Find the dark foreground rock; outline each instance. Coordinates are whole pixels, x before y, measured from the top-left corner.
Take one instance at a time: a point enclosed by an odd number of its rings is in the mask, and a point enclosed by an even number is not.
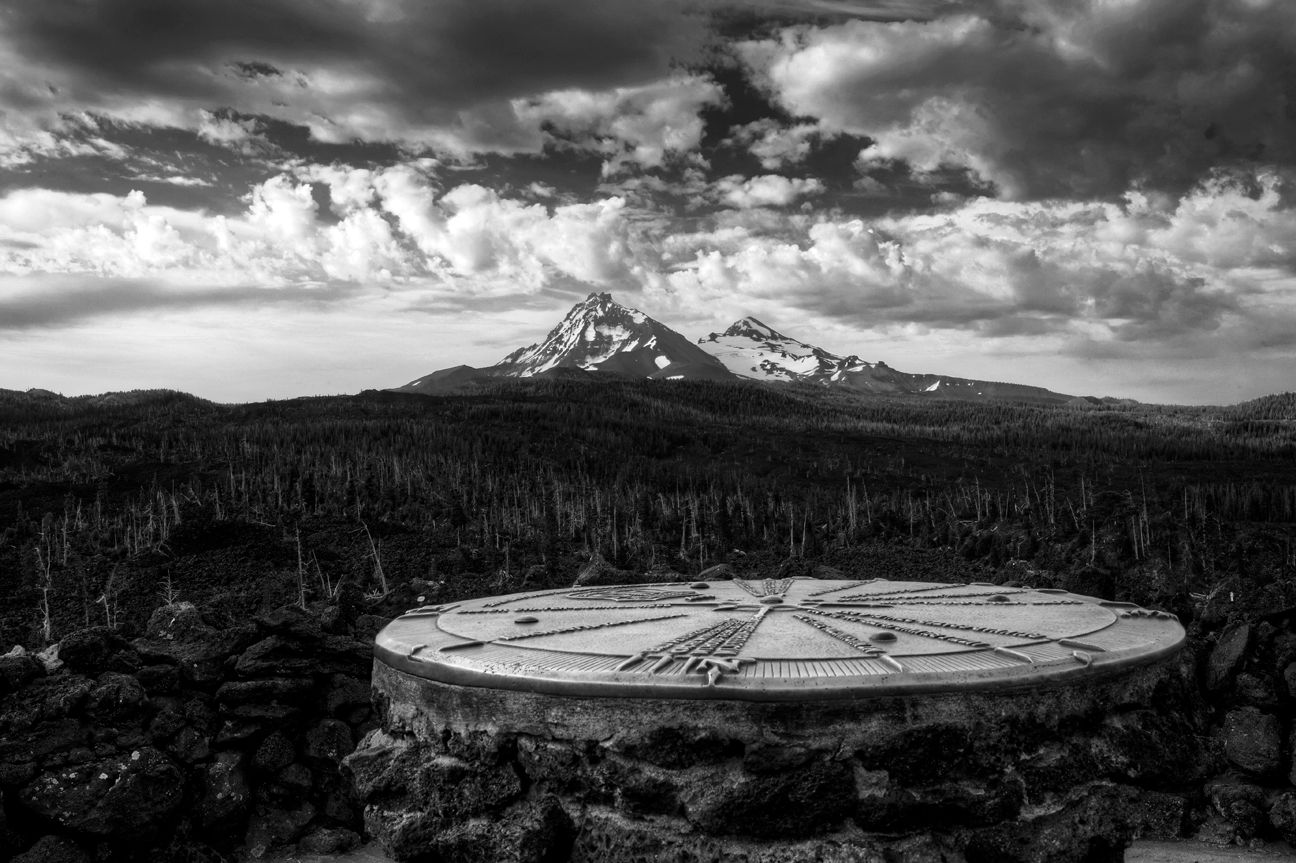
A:
[[[339,770],[340,761],[373,725],[368,701],[370,640],[351,636],[332,609],[285,608],[228,629],[211,626],[194,606],[182,603],[157,610],[144,636],[130,642],[117,631],[101,626],[70,635],[60,646],[64,667],[53,673],[20,652],[0,661],[0,789],[5,797],[0,829],[0,858],[30,861],[139,861],[208,859],[212,852],[259,855],[301,841],[316,847],[345,848],[358,842],[361,812]]]

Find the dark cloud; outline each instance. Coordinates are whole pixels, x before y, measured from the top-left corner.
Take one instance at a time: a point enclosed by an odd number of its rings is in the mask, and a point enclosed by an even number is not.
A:
[[[148,280],[116,279],[81,279],[63,276],[41,276],[8,280],[6,287],[20,286],[27,289],[14,296],[0,297],[0,330],[18,331],[62,327],[92,319],[149,312],[178,311],[213,307],[262,306],[285,304],[309,305],[336,302],[358,291],[354,285],[335,284],[319,287],[297,285],[274,288],[248,286],[190,289],[179,289]]]
[[[1252,3],[1241,0],[1135,0],[1119,4],[1082,0],[997,0],[974,12],[964,6],[954,16],[894,24],[854,21],[828,28],[796,28],[790,40],[750,42],[744,53],[787,111],[819,117],[826,125],[879,139],[864,157],[901,159],[920,167],[961,164],[996,184],[1006,198],[1119,194],[1137,183],[1181,193],[1217,165],[1247,163],[1296,164],[1296,80],[1291,59],[1296,53],[1296,7],[1289,3]]]
[[[46,111],[112,110],[153,99],[170,101],[167,110],[225,108],[298,122],[309,116],[322,129],[334,123],[339,136],[381,140],[386,126],[392,140],[401,140],[401,128],[460,123],[459,112],[510,99],[558,88],[603,88],[652,80],[668,73],[674,63],[694,60],[700,41],[700,24],[675,2],[645,3],[628,0],[376,0],[367,4],[340,0],[265,0],[233,4],[218,0],[18,0],[5,10],[9,44],[28,61],[30,73],[48,75],[57,92],[44,98]],[[472,132],[485,141],[519,135],[488,112],[471,120]],[[38,106],[42,95],[29,88],[8,97]]]

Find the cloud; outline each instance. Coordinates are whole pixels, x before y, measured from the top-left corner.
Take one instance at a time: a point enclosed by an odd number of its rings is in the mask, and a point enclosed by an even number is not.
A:
[[[248,286],[205,287],[193,289],[178,289],[172,284],[148,280],[112,278],[86,280],[64,276],[40,276],[16,277],[0,276],[0,330],[17,331],[67,326],[102,317],[218,307],[325,304],[336,302],[353,293],[354,289],[336,285],[330,287],[290,285],[271,288]]]
[[[705,106],[718,103],[724,97],[720,87],[707,77],[694,75],[673,78],[642,86],[604,90],[562,90],[515,102],[514,109],[522,122],[553,130],[567,143],[606,154],[603,175],[615,174],[629,166],[648,168],[661,166],[668,156],[696,150],[701,139],[704,125],[699,113]]]
[[[626,215],[624,198],[611,197],[584,203],[550,206],[502,196],[478,184],[460,184],[443,192],[431,177],[431,163],[411,163],[390,168],[350,169],[340,166],[303,166],[294,174],[278,174],[248,189],[241,214],[224,215],[152,205],[139,190],[122,196],[24,189],[0,197],[0,273],[29,277],[81,276],[89,280],[176,285],[175,305],[214,301],[195,292],[248,284],[276,288],[346,284],[363,286],[367,292],[402,291],[410,296],[515,296],[552,289],[625,287],[642,283],[658,260],[650,242]],[[86,307],[106,311],[160,303],[160,295],[123,289],[118,305],[88,303]],[[330,218],[324,218],[314,184],[327,184]],[[29,297],[16,312],[36,307]]]
[[[821,136],[821,131],[816,124],[803,123],[786,125],[771,118],[767,118],[735,127],[731,137],[732,143],[747,148],[765,170],[779,170],[789,165],[804,161],[811,153],[813,145]]]
[[[198,138],[210,144],[230,149],[248,155],[253,155],[274,149],[263,134],[264,129],[256,119],[251,117],[239,117],[200,109],[196,133]]]
[[[1249,175],[1213,175],[1179,200],[1131,192],[1121,203],[1019,202],[975,198],[939,212],[900,214],[874,220],[818,218],[800,234],[791,229],[778,236],[738,225],[678,236],[664,246],[673,268],[652,290],[661,303],[679,309],[722,308],[737,316],[746,308],[782,309],[789,318],[807,315],[860,330],[894,331],[905,328],[966,333],[987,341],[1013,337],[1065,339],[1071,351],[1091,354],[1097,344],[1140,343],[1142,352],[1174,352],[1214,334],[1224,340],[1215,350],[1280,345],[1283,327],[1296,325],[1296,212],[1289,203],[1290,173],[1266,169]]]
[[[755,207],[787,207],[802,197],[814,195],[824,191],[823,183],[815,178],[790,178],[779,175],[762,175],[746,179],[736,175],[723,178],[715,183],[715,191],[723,202],[740,209],[747,209]]]
[[[537,150],[542,140],[538,129],[518,119],[511,102],[551,92],[606,91],[670,77],[674,65],[698,56],[702,27],[676,0],[647,4],[625,0],[449,0],[432,5],[396,0],[275,0],[233,5],[217,0],[99,0],[71,7],[34,0],[17,0],[6,9],[6,26],[0,38],[0,104],[11,149],[64,129],[68,113],[90,113],[123,122],[191,129],[211,141],[242,145],[256,132],[244,118],[262,116],[305,127],[321,142],[384,141],[456,152]]]
[[[1286,3],[1243,0],[1044,0],[996,0],[977,12],[962,4],[956,13],[924,21],[850,21],[831,27],[788,27],[776,38],[747,41],[737,49],[765,86],[790,113],[815,119],[825,128],[869,136],[877,142],[861,154],[866,163],[900,160],[921,171],[957,165],[995,186],[1008,199],[1118,195],[1135,185],[1183,192],[1218,164],[1265,162],[1290,166],[1296,158],[1296,116],[1287,109],[1296,97],[1296,80],[1289,74],[1289,59],[1296,50],[1296,7]]]

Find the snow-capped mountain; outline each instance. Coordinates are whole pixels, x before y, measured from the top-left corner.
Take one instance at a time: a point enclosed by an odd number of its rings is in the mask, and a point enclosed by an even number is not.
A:
[[[854,355],[840,356],[777,331],[753,317],[744,317],[721,333],[713,333],[699,340],[699,346],[717,358],[736,376],[761,381],[816,384],[868,393],[906,395],[965,400],[1004,400],[1041,403],[1064,403],[1073,398],[1041,388],[928,374],[898,372],[882,362],[867,362]]]
[[[844,358],[776,331],[753,317],[746,317],[736,322],[722,333],[712,333],[698,342],[700,347],[720,360],[728,370],[737,376],[759,380],[791,382],[828,382],[842,380],[846,375],[865,371],[876,367],[853,355]]]
[[[400,387],[399,391],[432,393],[451,391],[493,378],[580,377],[591,374],[632,378],[707,380],[729,380],[733,377],[723,364],[682,335],[640,311],[620,305],[608,293],[592,293],[583,301],[575,305],[543,341],[515,350],[498,363],[482,369],[462,366],[439,370]]]
[[[563,368],[611,372],[630,377],[664,379],[724,379],[730,377],[722,364],[678,333],[639,311],[617,304],[608,293],[591,293],[586,300],[573,307],[561,323],[550,332],[544,341],[514,351],[497,364],[503,376],[526,378]]]
[[[867,362],[853,355],[843,357],[779,332],[750,316],[739,320],[722,333],[713,333],[695,343],[638,310],[617,304],[608,293],[593,293],[573,307],[543,341],[515,350],[497,364],[481,369],[463,365],[442,369],[407,383],[396,391],[423,393],[455,392],[493,379],[570,377],[584,379],[613,377],[639,379],[726,380],[746,379],[784,384],[809,384],[875,394],[963,400],[999,400],[1053,404],[1066,403],[1074,398],[1035,387],[898,371],[881,362]]]

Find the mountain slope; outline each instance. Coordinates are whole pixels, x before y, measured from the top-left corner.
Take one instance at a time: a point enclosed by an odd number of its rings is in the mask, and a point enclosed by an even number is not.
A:
[[[455,392],[497,378],[607,377],[704,380],[730,380],[734,377],[721,362],[677,332],[637,310],[620,305],[608,293],[592,293],[583,301],[575,305],[543,341],[516,350],[495,365],[480,369],[463,365],[437,371],[399,387],[397,391],[429,393]]]
[[[614,373],[628,377],[710,379],[726,379],[731,377],[722,364],[678,333],[637,310],[621,306],[608,293],[591,293],[585,301],[576,305],[542,342],[515,351],[500,361],[501,375],[509,377],[533,377],[561,367]]]
[[[753,317],[745,317],[732,325],[722,333],[712,333],[698,342],[699,346],[718,359],[735,375],[756,380],[794,382],[799,381],[822,382],[841,380],[845,375],[873,368],[873,364],[867,363],[852,355],[844,358],[776,331]]]
[[[882,362],[869,363],[854,355],[843,357],[779,332],[753,317],[746,317],[736,322],[722,333],[712,333],[699,341],[699,346],[717,358],[735,375],[753,380],[815,384],[873,394],[910,395],[929,398],[982,401],[1002,400],[1040,404],[1061,404],[1073,401],[1074,397],[1031,386],[967,379],[941,375],[905,373],[891,368]]]

